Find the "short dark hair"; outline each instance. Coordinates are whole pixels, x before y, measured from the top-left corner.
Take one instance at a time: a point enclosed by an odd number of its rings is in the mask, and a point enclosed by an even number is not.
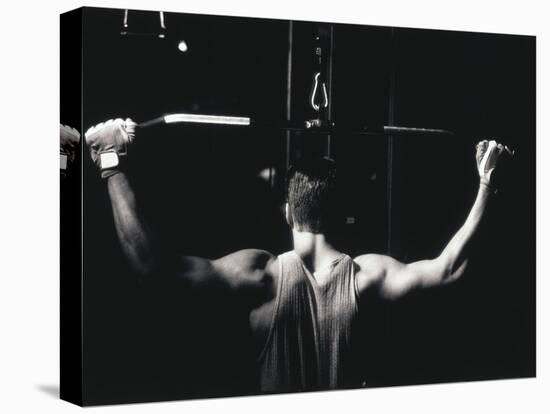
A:
[[[288,169],[287,180],[288,185],[287,198],[292,225],[298,230],[316,233],[326,233],[334,223],[336,207],[336,164],[334,160],[326,157],[322,158],[304,158]]]

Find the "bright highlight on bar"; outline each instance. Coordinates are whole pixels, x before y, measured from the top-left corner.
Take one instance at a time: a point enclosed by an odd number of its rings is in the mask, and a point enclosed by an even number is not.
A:
[[[189,114],[182,113],[178,114],[165,115],[164,119],[165,123],[178,123],[182,122],[189,123],[220,124],[229,125],[250,125],[250,118],[246,117],[222,116],[209,115]]]

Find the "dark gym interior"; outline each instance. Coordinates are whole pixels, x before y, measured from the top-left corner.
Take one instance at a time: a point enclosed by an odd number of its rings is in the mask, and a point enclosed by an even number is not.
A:
[[[122,35],[124,10],[85,8],[83,14],[83,98],[82,131],[109,118],[130,117],[138,122],[176,112],[245,116],[274,127],[270,128],[200,125],[159,125],[142,130],[133,150],[128,169],[141,209],[162,248],[183,254],[215,258],[243,248],[262,248],[278,254],[291,249],[290,233],[281,210],[285,195],[285,171],[294,160],[308,154],[328,155],[337,161],[342,192],[342,218],[337,243],[351,256],[369,252],[387,254],[406,262],[437,256],[465,219],[477,191],[475,142],[494,137],[516,150],[515,158],[499,176],[499,190],[490,206],[472,254],[467,273],[458,283],[421,293],[391,305],[372,302],[365,313],[365,357],[362,361],[366,387],[525,377],[535,376],[535,37],[461,32],[165,13],[165,37],[154,36],[160,30],[158,12],[128,11],[128,34]],[[116,236],[106,187],[83,147],[84,321],[84,379],[87,389],[85,400],[98,404],[149,400],[257,394],[253,355],[247,341],[247,323],[239,318],[239,307],[215,298],[176,292],[159,294],[141,289],[124,258]],[[299,125],[318,116],[309,104],[314,75],[318,70],[327,88],[328,106],[319,113],[324,122],[334,122],[334,132],[317,134],[305,128],[283,129],[277,125]],[[379,132],[384,125],[445,129],[455,133],[451,136],[423,134],[353,134],[354,129],[367,127]],[[317,46],[324,52],[320,64],[315,52]],[[183,39],[188,49],[184,53],[177,47]]]

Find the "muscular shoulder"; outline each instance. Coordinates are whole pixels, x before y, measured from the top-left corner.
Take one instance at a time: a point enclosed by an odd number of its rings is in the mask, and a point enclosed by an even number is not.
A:
[[[269,270],[272,264],[276,259],[276,256],[264,250],[254,249],[245,249],[230,254],[213,261],[214,266],[221,271],[233,273],[235,272],[244,273]]]
[[[363,293],[370,287],[380,282],[384,278],[388,268],[392,266],[392,262],[396,261],[389,256],[377,254],[366,254],[353,258],[357,268],[356,277],[357,288],[360,295]]]
[[[268,300],[274,293],[274,282],[277,257],[267,251],[255,249],[246,249],[228,255],[213,261],[212,263],[217,272],[236,293],[246,296],[254,302],[262,302]]]

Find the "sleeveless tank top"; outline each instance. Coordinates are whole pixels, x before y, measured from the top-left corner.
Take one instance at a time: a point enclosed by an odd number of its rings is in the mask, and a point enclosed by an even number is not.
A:
[[[351,327],[357,315],[357,297],[353,259],[343,253],[326,268],[311,274],[297,253],[290,251],[279,256],[279,276],[273,316],[266,343],[259,357],[261,392],[283,392],[341,388],[357,385],[349,383],[354,379],[354,362],[351,355]]]

